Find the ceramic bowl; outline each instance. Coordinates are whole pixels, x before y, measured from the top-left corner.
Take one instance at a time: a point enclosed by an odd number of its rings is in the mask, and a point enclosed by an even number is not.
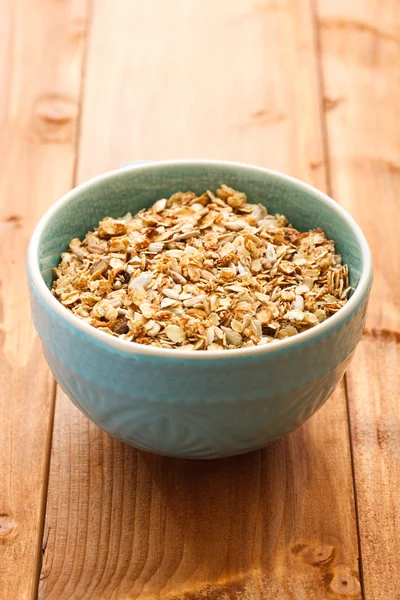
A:
[[[87,417],[111,435],[141,449],[175,457],[208,458],[239,454],[262,447],[300,426],[323,405],[342,377],[364,329],[366,308],[372,279],[371,257],[364,235],[351,217],[335,202],[319,191],[293,178],[259,167],[219,161],[183,160],[134,165],[98,176],[70,191],[45,214],[35,230],[29,247],[27,263],[33,319],[52,373],[64,391]],[[350,281],[354,291],[348,303],[336,314],[311,330],[270,345],[236,350],[203,352],[158,349],[114,338],[81,321],[60,304],[51,294],[52,271],[73,237],[82,237],[105,216],[118,217],[129,211],[133,213],[178,190],[190,189],[198,193],[219,187],[222,182],[247,193],[250,202],[263,202],[270,212],[281,212],[300,230],[322,227],[350,267]]]

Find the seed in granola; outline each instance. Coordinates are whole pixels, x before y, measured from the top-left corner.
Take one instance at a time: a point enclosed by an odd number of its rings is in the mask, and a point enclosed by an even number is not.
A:
[[[189,308],[194,307],[199,304],[201,305],[207,297],[206,295],[201,295],[193,297],[183,300],[183,304],[184,306]]]
[[[227,340],[229,344],[231,344],[235,346],[239,346],[241,345],[243,340],[242,335],[238,333],[227,327],[222,326],[221,328],[225,334]]]
[[[107,262],[103,260],[98,260],[100,261],[97,261],[91,266],[90,271],[92,275],[92,279],[96,279],[101,277],[100,276],[104,274],[108,267],[108,266]]]
[[[119,335],[128,333],[129,331],[129,327],[126,321],[121,321],[115,326],[114,331],[115,333]]]
[[[184,285],[187,283],[187,279],[177,272],[172,270],[171,273],[171,277],[173,280],[175,282],[179,284]]]
[[[269,242],[268,242],[265,253],[265,255],[268,261],[273,264],[275,263],[277,259],[276,250],[273,244]]]
[[[90,253],[97,254],[102,254],[106,253],[107,250],[106,247],[102,246],[98,244],[89,244],[88,243],[87,248]]]
[[[328,240],[321,228],[301,233],[290,225],[283,215],[270,215],[264,205],[248,203],[246,195],[224,184],[214,193],[209,190],[199,196],[192,192],[178,192],[133,216],[129,213],[120,218],[105,217],[95,230],[88,233],[83,241],[74,237],[54,272],[53,295],[70,311],[101,331],[132,342],[170,349],[179,348],[190,350],[217,350],[265,345],[300,333],[326,320],[346,303],[350,290],[347,265],[343,265],[332,241]]]
[[[240,231],[246,228],[248,225],[247,221],[238,219],[234,221],[226,221],[225,224],[225,228],[231,231]]]
[[[148,249],[149,252],[153,252],[156,253],[161,252],[164,246],[165,245],[161,242],[153,242],[149,244]]]
[[[256,317],[259,322],[263,325],[267,325],[272,320],[273,316],[271,312],[267,309],[264,309],[257,312]]]
[[[176,343],[182,342],[185,340],[186,336],[185,332],[178,326],[177,325],[169,324],[165,329],[166,334],[170,340]]]
[[[297,329],[292,325],[287,325],[279,330],[276,335],[277,339],[284,339],[287,337],[291,337],[297,334]]]
[[[295,299],[292,304],[292,308],[294,309],[297,309],[301,311],[304,309],[304,299],[301,295],[297,295],[296,294]]]
[[[211,326],[207,328],[206,332],[206,336],[207,344],[208,346],[212,344],[213,343],[215,338],[215,333],[214,328],[215,327]]]
[[[235,319],[232,319],[231,323],[231,327],[235,332],[242,333],[243,329],[243,324],[239,321]]]
[[[139,275],[139,276],[132,279],[131,279],[128,287],[131,291],[139,287],[146,289],[149,285],[153,277],[151,272],[144,272]]]

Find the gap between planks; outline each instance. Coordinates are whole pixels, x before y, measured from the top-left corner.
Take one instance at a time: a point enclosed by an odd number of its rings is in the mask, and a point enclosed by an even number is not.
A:
[[[310,0],[313,20],[314,30],[316,65],[318,76],[320,104],[320,110],[321,128],[323,140],[323,149],[325,160],[326,170],[327,194],[333,198],[333,190],[330,163],[330,151],[329,136],[326,117],[327,103],[326,104],[327,97],[324,78],[324,71],[322,61],[321,25],[318,10],[318,0]],[[345,396],[349,444],[353,490],[355,517],[357,536],[358,551],[359,555],[358,562],[359,577],[361,589],[361,593],[363,600],[366,598],[365,593],[363,570],[361,538],[358,513],[357,487],[356,486],[354,457],[349,400],[349,392],[347,382],[347,373],[345,373],[343,387]]]
[[[43,497],[41,503],[39,526],[37,557],[36,579],[34,583],[35,596],[35,600],[38,598],[39,593],[40,577],[42,570],[43,556],[47,546],[48,532],[45,540],[45,524],[49,481],[52,444],[55,414],[56,396],[58,384],[54,379],[53,392],[48,434],[45,446],[46,460],[43,484]],[[77,185],[77,171],[79,159],[79,145],[81,125],[84,86],[90,31],[92,8],[92,0],[84,0],[86,7],[86,19],[87,25],[84,30],[79,82],[79,91],[77,105],[77,113],[74,146],[74,157],[72,175],[72,188]]]

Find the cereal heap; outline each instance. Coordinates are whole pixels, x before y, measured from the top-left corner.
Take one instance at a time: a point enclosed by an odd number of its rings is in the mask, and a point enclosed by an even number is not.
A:
[[[287,338],[321,323],[345,304],[350,290],[347,265],[341,265],[341,257],[336,253],[333,241],[328,241],[321,229],[301,233],[290,225],[283,215],[270,215],[262,204],[249,204],[245,194],[224,185],[214,193],[209,191],[199,196],[192,192],[177,192],[168,199],[160,199],[152,207],[133,216],[129,213],[121,218],[104,218],[94,232],[89,232],[83,241],[74,238],[56,270],[52,291],[56,298],[75,315],[99,330],[122,339],[163,348],[193,350],[217,350],[250,347]]]

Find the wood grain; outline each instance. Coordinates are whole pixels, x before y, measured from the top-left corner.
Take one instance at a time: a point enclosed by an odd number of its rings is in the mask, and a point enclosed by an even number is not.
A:
[[[55,386],[42,356],[29,314],[29,300],[24,268],[27,243],[34,225],[48,206],[71,186],[75,156],[75,135],[79,99],[82,46],[81,20],[85,15],[84,3],[76,1],[57,3],[41,0],[35,2],[27,0],[12,1],[0,0],[0,155],[2,160],[0,180],[1,347],[0,356],[0,526],[0,598],[22,600],[36,597],[37,582],[48,472]]]
[[[342,390],[307,425],[284,441],[274,444],[264,451],[232,459],[213,461],[183,461],[163,458],[139,452],[109,437],[81,416],[61,392],[57,401],[45,539],[46,545],[39,597],[48,599],[165,598],[169,600],[215,598],[285,600],[319,600],[323,598],[343,598],[333,591],[358,591],[357,548],[352,500],[352,485],[349,464],[342,457],[348,457],[347,443],[343,438],[347,423]]]
[[[198,598],[288,600],[321,600],[327,598],[360,597],[357,542],[345,397],[342,386],[330,401],[304,428],[261,452],[229,460],[206,462],[177,461],[144,454],[111,439],[82,417],[61,392],[57,398],[45,536],[45,551],[40,590],[41,600],[161,598],[194,600]],[[320,103],[312,13],[308,0],[215,2],[211,0],[132,1],[106,2],[95,2],[85,84],[78,176],[80,180],[133,159],[196,156],[235,159],[269,166],[297,175],[323,188],[326,178],[320,115]]]
[[[371,600],[385,598],[400,599],[397,575],[400,569],[400,503],[397,491],[400,486],[400,406],[398,401],[399,379],[400,302],[398,293],[400,265],[400,239],[398,233],[400,185],[400,153],[398,107],[400,103],[399,71],[400,67],[400,7],[396,0],[385,2],[384,7],[371,0],[319,0],[319,11],[332,185],[334,195],[356,218],[367,235],[374,259],[375,279],[370,302],[367,330],[347,378],[362,557],[366,599]]]
[[[118,1],[112,11],[105,0],[99,0],[95,6],[83,111],[78,177],[80,181],[130,161],[145,159],[202,158],[236,160],[272,167],[299,176],[321,188],[326,184],[322,153],[313,33],[308,0],[237,0],[234,4],[226,0],[213,3],[209,0],[178,0]],[[108,85],[100,85],[105,77]]]

